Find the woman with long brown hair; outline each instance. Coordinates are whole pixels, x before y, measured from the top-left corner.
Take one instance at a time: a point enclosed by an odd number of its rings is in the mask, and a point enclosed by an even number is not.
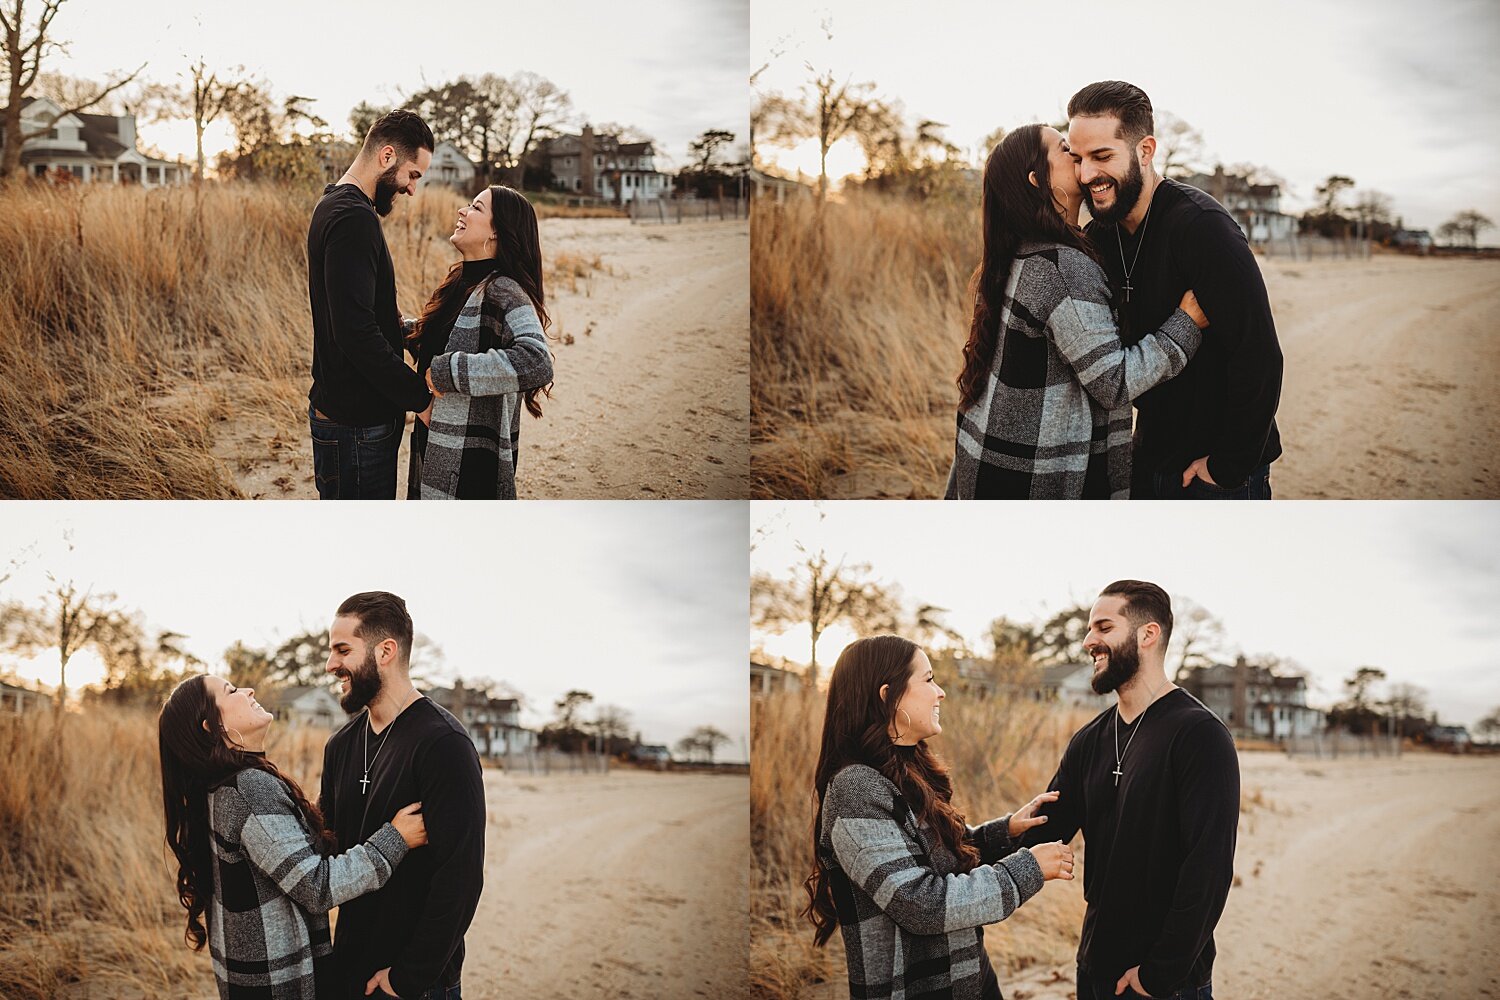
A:
[[[407,342],[435,398],[429,425],[414,425],[408,486],[408,499],[515,499],[519,441],[519,415],[521,407],[538,419],[542,414],[539,396],[549,395],[554,371],[544,332],[551,322],[546,309],[538,224],[534,209],[521,193],[506,186],[490,186],[460,210],[450,242],[462,255],[431,297]]]
[[[264,756],[266,734],[273,717],[257,703],[252,688],[238,688],[219,677],[199,675],[181,682],[169,697],[159,716],[159,742],[167,843],[178,862],[177,892],[187,914],[185,938],[195,952],[208,945],[221,1000],[306,1000],[333,995],[328,911],[345,901],[378,890],[409,851],[428,842],[419,802],[406,806],[362,844],[337,857],[318,811],[295,782]]]
[[[1011,131],[991,153],[985,167],[982,200],[983,255],[970,284],[975,306],[957,385],[960,393],[955,457],[945,494],[948,499],[1124,499],[1129,497],[1132,424],[1131,402],[1152,387],[1180,373],[1197,350],[1207,321],[1190,290],[1162,328],[1127,346],[1122,340],[1104,268],[1077,223],[1083,196],[1067,140],[1053,128],[1033,124]]]
[[[815,926],[815,943],[821,947],[839,927],[844,939],[851,997],[943,997],[952,1000],[999,1000],[1002,993],[983,947],[983,925],[1003,920],[1053,878],[1072,879],[1072,850],[1061,842],[1016,850],[1020,833],[1047,821],[1034,815],[1040,804],[1056,800],[1057,792],[1044,793],[1011,815],[970,828],[952,804],[953,789],[947,770],[926,743],[942,732],[940,716],[944,692],[935,682],[928,657],[916,644],[899,636],[885,635],[857,640],[842,651],[831,675],[815,784],[818,804],[814,833],[814,870],[804,884],[810,900],[804,913]]]

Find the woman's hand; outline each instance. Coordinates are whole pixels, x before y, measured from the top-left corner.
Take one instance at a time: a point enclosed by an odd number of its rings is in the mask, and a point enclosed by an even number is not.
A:
[[[1056,801],[1061,793],[1057,791],[1051,791],[1040,794],[1010,816],[1008,827],[1008,831],[1011,837],[1015,838],[1028,829],[1046,823],[1048,818],[1044,816],[1035,816],[1037,809],[1043,804]]]
[[[1045,880],[1061,879],[1072,880],[1074,863],[1072,848],[1061,842],[1050,842],[1030,848],[1042,871]]]
[[[427,844],[428,840],[424,821],[421,812],[421,802],[409,804],[398,812],[391,821],[410,850]]]
[[[430,367],[425,373],[425,379],[426,385],[430,392],[436,397],[440,397],[445,394],[436,389],[432,377]]]
[[[1180,304],[1181,309],[1186,312],[1200,330],[1206,328],[1209,324],[1209,320],[1203,312],[1193,292],[1189,289],[1184,295]]]

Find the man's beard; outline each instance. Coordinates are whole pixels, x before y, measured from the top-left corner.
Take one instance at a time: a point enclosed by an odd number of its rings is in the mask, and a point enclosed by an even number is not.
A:
[[[1125,644],[1118,649],[1112,648],[1106,643],[1099,643],[1107,651],[1107,661],[1103,670],[1095,673],[1091,679],[1091,685],[1095,693],[1102,695],[1115,691],[1137,675],[1140,665],[1136,636],[1132,633]]]
[[[345,712],[352,715],[370,704],[381,692],[382,682],[373,650],[369,650],[365,660],[356,671],[349,672],[349,691],[340,698],[340,704]]]
[[[377,178],[374,196],[374,206],[379,216],[384,217],[390,214],[393,208],[396,195],[400,192],[401,188],[396,182],[398,174],[398,169],[401,165],[398,161]]]
[[[1094,219],[1104,224],[1116,224],[1123,220],[1135,206],[1143,191],[1143,178],[1139,159],[1132,149],[1131,154],[1132,161],[1131,167],[1125,178],[1115,182],[1115,197],[1112,206],[1106,210],[1097,209],[1094,205],[1091,189],[1085,186],[1084,193],[1089,203],[1090,213]]]

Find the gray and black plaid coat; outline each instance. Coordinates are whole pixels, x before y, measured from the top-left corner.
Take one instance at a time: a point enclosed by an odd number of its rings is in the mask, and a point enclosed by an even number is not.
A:
[[[360,845],[337,857],[322,858],[285,785],[272,774],[252,768],[241,771],[233,782],[208,793],[215,892],[207,912],[210,954],[221,1000],[315,1000],[318,968],[332,955],[327,911],[342,903],[381,888],[409,849],[400,835],[388,822]]]
[[[983,863],[968,873],[957,873],[957,860],[928,829],[921,827],[895,785],[873,768],[853,764],[836,773],[824,794],[818,852],[830,879],[846,952],[851,998],[978,1000],[982,992],[982,963],[987,961],[976,928],[1003,920],[1041,889],[1045,881],[1039,865],[1028,849],[1017,850],[1008,832],[1008,816],[968,829]]]
[[[1104,271],[1082,251],[1057,244],[1023,244],[1012,267],[1001,306],[998,343],[986,386],[973,406],[958,413],[955,456],[945,493],[947,499],[1081,499],[1091,463],[1102,463],[1111,499],[1129,498],[1132,425],[1131,402],[1152,387],[1180,373],[1201,343],[1201,333],[1185,312],[1178,308],[1161,328],[1128,348],[1120,340]]]
[[[515,499],[515,473],[519,447],[519,418],[523,404],[521,393],[548,385],[553,379],[552,360],[538,316],[527,294],[513,279],[497,275],[474,289],[455,321],[444,352],[431,360],[432,383],[443,395],[435,400],[423,452],[413,464],[421,499]]]

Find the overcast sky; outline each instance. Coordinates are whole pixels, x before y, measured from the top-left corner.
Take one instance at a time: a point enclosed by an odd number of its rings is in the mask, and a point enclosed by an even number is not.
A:
[[[317,99],[312,109],[341,132],[347,131],[349,111],[362,100],[390,105],[406,94],[464,75],[539,73],[570,93],[580,123],[612,121],[645,130],[678,165],[687,162],[686,144],[707,128],[729,128],[743,143],[748,137],[747,62],[748,0],[639,0],[621,4],[566,0],[530,4],[453,0],[428,5],[380,0],[346,3],[264,0],[251,4],[212,0],[157,0],[145,5],[106,0],[67,0],[52,25],[55,38],[70,42],[68,53],[52,58],[46,68],[98,80],[112,70],[130,70],[146,61],[145,77],[169,83],[201,56],[213,69],[240,66],[268,81],[279,98],[299,94]],[[191,122],[141,127],[142,139],[191,158],[193,133]],[[205,141],[210,155],[228,141],[222,125]]]
[[[1290,182],[1282,211],[1302,211],[1323,179],[1336,172],[1390,196],[1408,226],[1434,228],[1461,209],[1476,208],[1500,225],[1500,175],[1494,168],[1495,137],[1500,126],[1500,6],[1490,0],[1263,0],[1251,5],[1219,5],[1183,0],[1134,5],[1079,0],[1061,5],[973,0],[928,0],[917,8],[890,0],[847,0],[811,4],[797,0],[754,0],[751,17],[751,67],[766,67],[756,80],[756,90],[792,93],[809,77],[805,62],[855,81],[874,81],[884,97],[903,100],[910,119],[929,118],[949,124],[949,140],[968,150],[997,127],[1064,119],[1068,98],[1086,83],[1121,78],[1144,88],[1157,109],[1173,112],[1201,130],[1213,159],[1266,165]],[[862,167],[862,158],[846,156],[838,161],[847,171]],[[1490,230],[1484,240],[1500,243],[1500,231]]]
[[[1091,604],[1102,587],[1119,578],[1147,579],[1205,607],[1223,623],[1233,647],[1248,654],[1269,653],[1293,659],[1310,673],[1310,699],[1324,708],[1342,696],[1342,680],[1365,664],[1385,669],[1391,680],[1421,686],[1444,721],[1470,724],[1500,705],[1500,680],[1489,623],[1500,604],[1500,502],[1295,502],[1229,505],[985,503],[844,501],[819,504],[755,503],[752,512],[752,568],[782,576],[796,557],[795,543],[872,566],[872,577],[900,587],[906,599],[947,607],[949,623],[976,644],[996,616],[1034,622],[1075,603]],[[768,651],[806,662],[806,629],[767,643]],[[839,631],[819,645],[819,663],[831,664],[850,635]]]
[[[597,703],[626,708],[646,742],[671,744],[698,725],[714,725],[731,737],[720,758],[743,760],[748,727],[746,506],[740,503],[595,501],[473,505],[439,517],[395,516],[392,504],[106,502],[6,503],[1,563],[20,553],[25,564],[0,590],[0,599],[33,602],[46,588],[47,571],[117,594],[123,607],[143,611],[151,628],[185,632],[187,648],[219,669],[223,651],[237,639],[261,648],[303,631],[326,628],[341,600],[357,591],[388,590],[404,597],[417,629],[439,644],[453,673],[507,683],[525,697],[531,727],[551,719],[553,702],[571,687],[593,692]],[[69,666],[70,687],[91,679],[87,656]],[[48,657],[26,673],[56,683],[55,659]],[[67,553],[63,531],[70,530],[77,549]]]

